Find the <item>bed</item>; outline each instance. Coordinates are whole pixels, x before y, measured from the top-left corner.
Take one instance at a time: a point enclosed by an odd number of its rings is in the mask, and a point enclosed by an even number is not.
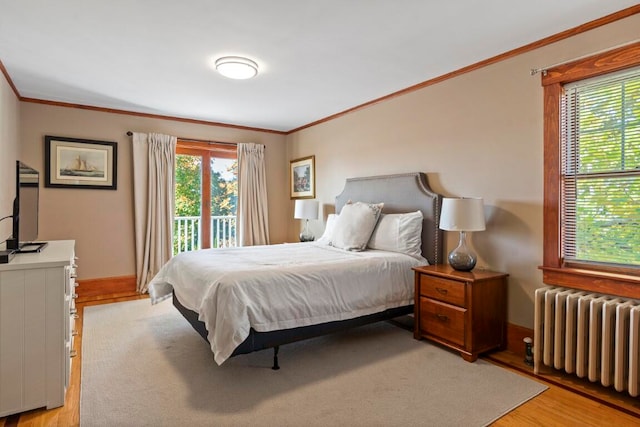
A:
[[[221,364],[229,357],[270,348],[274,349],[273,369],[278,369],[278,350],[281,345],[379,321],[393,319],[413,312],[413,274],[411,267],[442,262],[442,233],[438,227],[442,196],[430,190],[425,173],[401,174],[348,179],[341,194],[336,197],[335,209],[338,216],[332,216],[337,228],[344,226],[345,218],[357,209],[382,209],[376,220],[376,231],[393,218],[397,221],[411,217],[414,224],[416,213],[420,215],[416,253],[409,255],[388,250],[383,239],[372,236],[369,242],[374,249],[359,251],[346,250],[334,233],[334,242],[328,245],[329,221],[324,235],[318,241],[254,247],[203,250],[178,255],[168,262],[148,285],[153,304],[171,297],[174,305],[199,334],[210,343],[216,363]]]

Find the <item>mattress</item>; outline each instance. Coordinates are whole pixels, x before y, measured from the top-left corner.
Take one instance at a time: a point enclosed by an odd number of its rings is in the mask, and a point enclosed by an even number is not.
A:
[[[354,318],[412,304],[414,295],[412,267],[427,264],[425,259],[392,252],[373,250],[350,252],[315,242],[276,245],[211,249],[182,253],[171,259],[149,283],[149,293],[154,304],[170,297],[173,291],[183,306],[198,313],[198,317],[206,326],[211,347],[216,363],[222,364],[247,337],[251,328],[259,332],[267,332]]]

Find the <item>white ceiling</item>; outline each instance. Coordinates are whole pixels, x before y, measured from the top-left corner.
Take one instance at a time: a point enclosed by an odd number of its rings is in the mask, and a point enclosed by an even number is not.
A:
[[[243,1],[201,0],[0,0],[0,58],[21,97],[185,118],[282,131],[288,131],[505,52],[637,4],[637,0],[547,0],[527,1],[501,0],[247,0]],[[258,62],[261,73],[253,80],[237,81],[222,78],[211,66],[215,59],[229,55],[244,55]]]

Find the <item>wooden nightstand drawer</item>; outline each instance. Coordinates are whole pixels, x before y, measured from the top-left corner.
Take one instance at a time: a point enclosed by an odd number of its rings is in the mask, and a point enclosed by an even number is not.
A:
[[[458,351],[464,359],[470,362],[475,361],[480,353],[503,347],[505,338],[507,274],[480,269],[469,272],[457,271],[445,264],[415,267],[414,295],[415,307],[414,339],[426,338]]]
[[[420,275],[420,294],[427,297],[452,304],[457,305],[461,307],[465,307],[465,285],[463,282],[425,275]]]
[[[420,297],[420,304],[421,313],[420,320],[420,329],[430,335],[432,335],[461,346],[465,345],[464,339],[465,335],[465,309],[453,306],[426,298]]]

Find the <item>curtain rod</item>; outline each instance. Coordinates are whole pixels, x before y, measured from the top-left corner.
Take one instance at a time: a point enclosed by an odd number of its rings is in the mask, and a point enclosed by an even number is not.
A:
[[[541,72],[545,77],[548,69],[582,59],[595,55],[613,50],[622,47],[636,43],[640,41],[640,39],[636,39],[631,41],[627,42],[611,47],[595,52],[577,57],[572,59],[567,60],[540,68],[530,69],[530,75],[533,76]]]
[[[209,144],[219,144],[224,145],[237,146],[237,143],[225,142],[209,140],[197,139],[189,138],[177,137],[178,140],[193,142],[203,142]],[[132,136],[134,132],[130,131],[127,131],[126,135],[128,136]]]

